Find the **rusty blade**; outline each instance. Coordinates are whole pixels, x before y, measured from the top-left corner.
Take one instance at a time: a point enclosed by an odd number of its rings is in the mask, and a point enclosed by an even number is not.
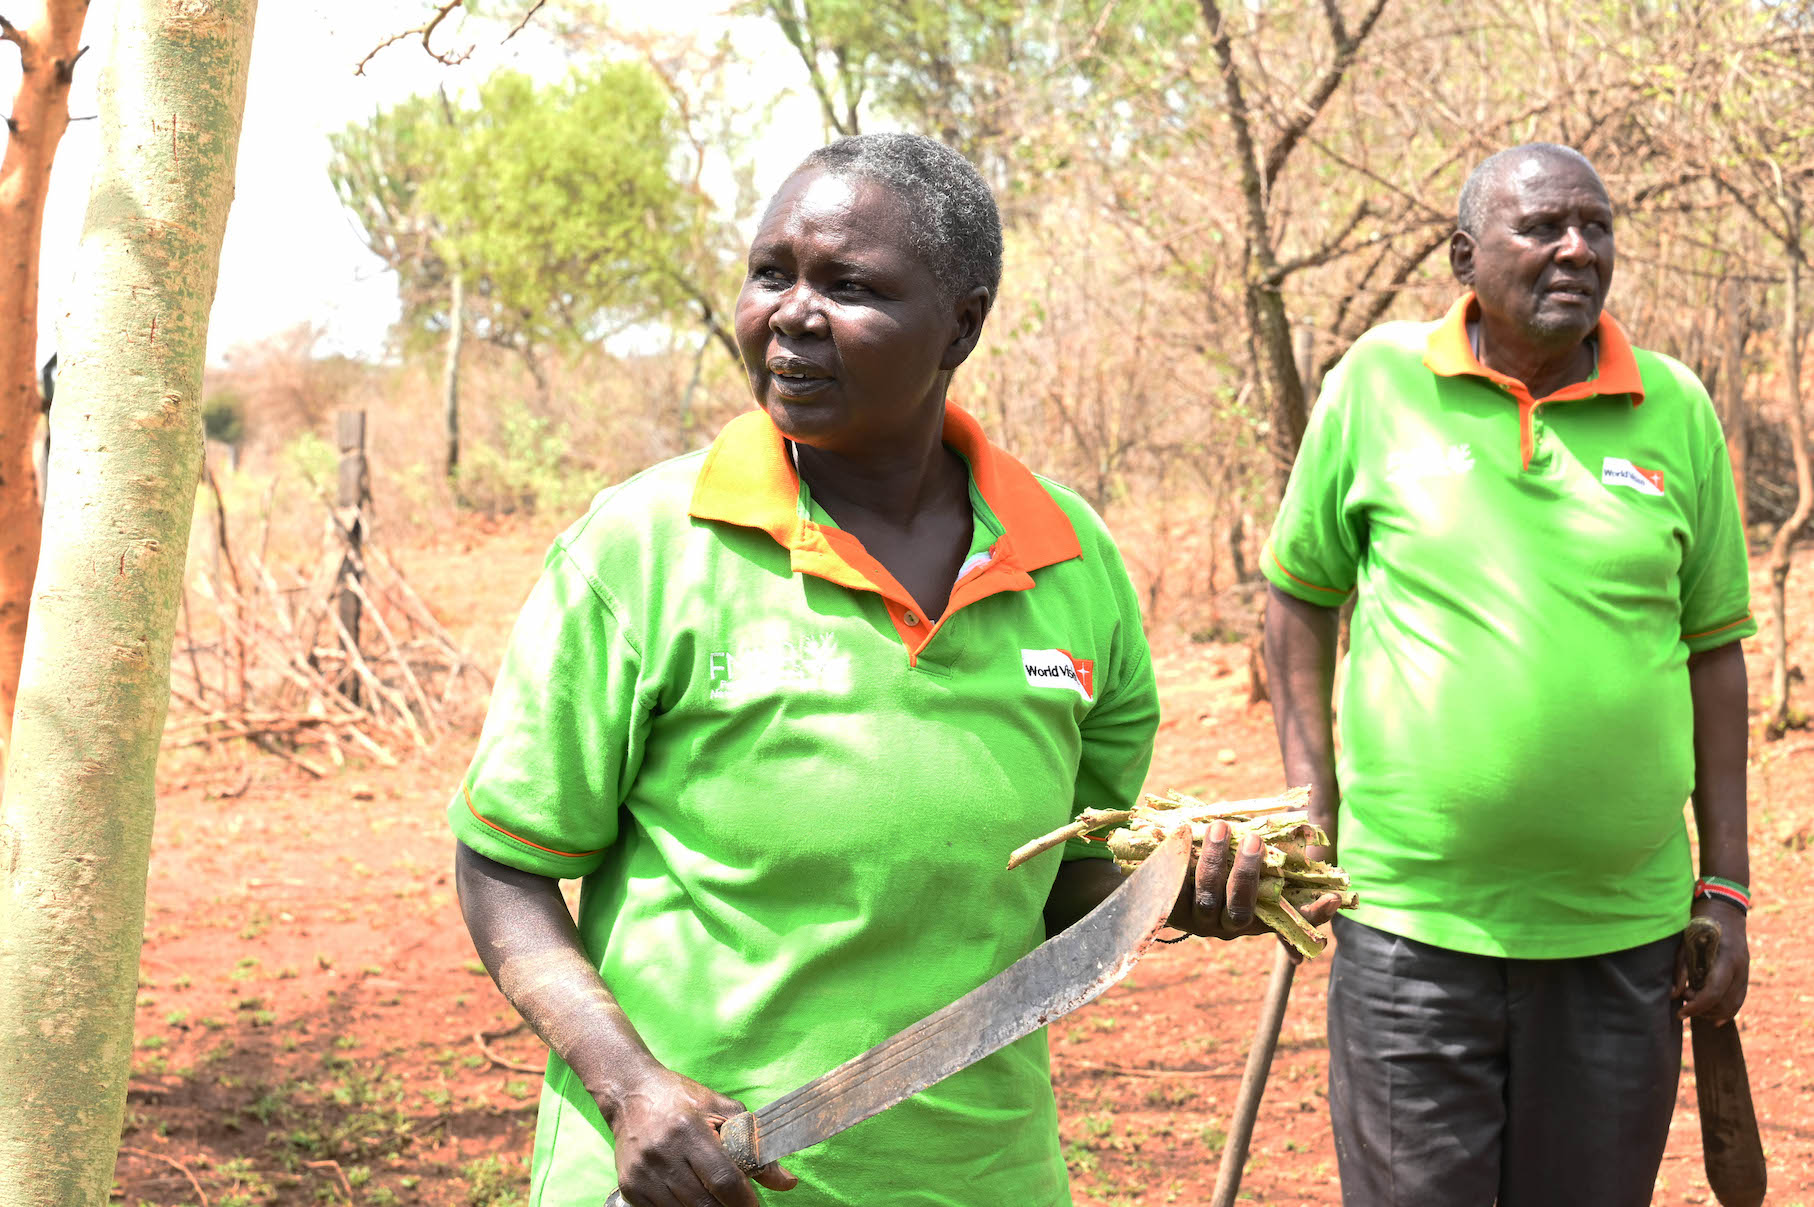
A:
[[[1691,1038],[1705,1166],[1709,1185],[1722,1207],[1761,1207],[1767,1187],[1766,1167],[1737,1023],[1720,1026],[1699,1018],[1691,1020]],[[1692,918],[1685,936],[1690,987],[1699,989],[1711,967],[1722,935],[1718,923],[1707,917]]]
[[[1188,831],[1180,829],[1167,839],[1113,894],[1086,917],[970,993],[855,1058],[753,1113],[756,1164],[773,1161],[815,1144],[899,1102],[1094,999],[1128,973],[1162,928],[1179,892],[1191,853]]]

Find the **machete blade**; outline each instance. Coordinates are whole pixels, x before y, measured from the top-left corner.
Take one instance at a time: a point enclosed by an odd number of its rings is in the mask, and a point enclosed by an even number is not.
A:
[[[1106,900],[1084,918],[976,989],[860,1055],[754,1112],[727,1119],[720,1132],[727,1149],[746,1173],[813,1145],[882,1111],[1096,998],[1127,974],[1165,926],[1193,854],[1188,828],[1174,831]],[[621,1207],[621,1197],[614,1191],[606,1207]]]
[[[1740,1034],[1734,1021],[1722,1026],[1698,1018],[1691,1020],[1691,1038],[1705,1166],[1709,1185],[1723,1207],[1761,1207],[1766,1193],[1767,1175],[1761,1140],[1748,1080]],[[1691,921],[1683,941],[1687,945],[1689,984],[1698,990],[1712,965],[1721,936],[1717,921],[1699,916]]]

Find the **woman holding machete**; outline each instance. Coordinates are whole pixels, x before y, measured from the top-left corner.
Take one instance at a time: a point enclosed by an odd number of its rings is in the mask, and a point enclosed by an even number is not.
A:
[[[479,954],[505,994],[552,1049],[536,1136],[531,1204],[594,1207],[618,1184],[631,1207],[755,1207],[760,1196],[717,1143],[714,1122],[805,1082],[974,988],[1089,911],[1120,882],[1114,863],[1083,843],[1047,857],[1046,874],[1001,871],[1008,851],[1089,806],[1126,807],[1142,787],[1157,723],[1157,695],[1133,589],[1106,529],[1079,496],[1028,473],[945,398],[953,373],[975,348],[1000,284],[1000,220],[986,184],[958,154],[916,135],[847,138],[810,155],[774,196],[755,236],[734,322],[757,408],[731,422],[706,452],[674,459],[606,491],[554,545],[514,632],[473,763],[451,808],[461,906]],[[797,1205],[1052,1207],[1070,1202],[1042,1031],[754,1179]],[[1172,917],[1179,929],[1220,938],[1252,932],[1260,852],[1229,850],[1225,831],[1210,838]],[[556,882],[584,877],[577,928]]]

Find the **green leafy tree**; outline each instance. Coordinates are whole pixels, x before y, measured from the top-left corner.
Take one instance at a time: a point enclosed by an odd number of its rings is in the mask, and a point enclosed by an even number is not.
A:
[[[418,205],[440,228],[433,245],[451,267],[477,284],[471,307],[485,337],[520,349],[592,341],[627,325],[675,318],[696,304],[689,274],[702,231],[687,186],[675,175],[680,156],[678,123],[667,94],[651,72],[637,63],[608,63],[546,87],[515,71],[496,74],[480,89],[477,106],[456,115],[456,137],[447,140],[438,170],[423,184]]]
[[[1108,70],[1138,73],[1138,65],[1169,55],[1197,17],[1185,0],[1146,0],[1106,4],[1075,0],[984,0],[963,4],[916,0],[880,4],[865,0],[746,0],[737,11],[771,21],[799,55],[829,135],[859,134],[872,116],[900,122],[952,146],[1007,183],[1006,159],[1040,151],[1027,136],[1053,106],[1070,113]]]
[[[561,82],[542,85],[515,71],[493,75],[466,106],[442,96],[413,98],[335,136],[329,175],[372,250],[398,273],[406,331],[417,339],[446,337],[449,349],[444,383],[449,475],[458,470],[458,346],[465,331],[519,353],[545,391],[541,352],[590,344],[636,324],[698,325],[734,359],[737,347],[725,321],[730,240],[695,180],[688,179],[684,124],[671,92],[648,66],[614,60],[583,67]]]

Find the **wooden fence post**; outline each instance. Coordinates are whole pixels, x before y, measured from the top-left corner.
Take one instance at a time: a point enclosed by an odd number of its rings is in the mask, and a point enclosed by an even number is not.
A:
[[[339,568],[336,607],[344,638],[355,646],[348,653],[349,660],[356,659],[361,619],[361,602],[357,587],[364,575],[363,544],[365,507],[370,501],[368,468],[365,453],[365,411],[342,411],[337,413],[337,439],[340,455],[336,503],[338,525],[346,550]],[[351,700],[358,700],[360,693],[358,676],[348,674],[343,681],[343,693]]]

